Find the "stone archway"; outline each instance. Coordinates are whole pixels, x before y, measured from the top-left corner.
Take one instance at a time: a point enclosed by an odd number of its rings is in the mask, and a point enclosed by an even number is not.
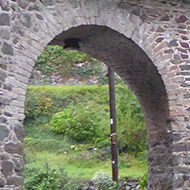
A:
[[[64,46],[66,41],[68,47],[68,39],[73,40],[75,39],[78,44],[71,42],[70,46],[75,46],[81,50],[106,63],[128,84],[137,97],[144,112],[145,118],[147,125],[148,144],[149,154],[149,189],[165,189],[169,187],[171,190],[173,186],[173,170],[171,166],[173,166],[172,142],[173,140],[171,126],[169,120],[169,112],[167,96],[164,84],[158,71],[150,59],[143,50],[131,40],[127,38],[123,35],[107,27],[94,25],[84,25],[75,27],[63,32],[54,38],[50,43],[51,44]]]
[[[0,188],[13,189],[22,189],[23,150],[22,145],[24,134],[22,124],[24,117],[24,107],[25,95],[30,74],[33,68],[34,62],[48,43],[63,45],[67,39],[79,39],[78,43],[81,50],[107,63],[131,88],[136,95],[141,105],[145,115],[147,125],[149,154],[149,189],[154,190],[189,188],[189,163],[188,159],[189,143],[189,108],[190,98],[188,78],[189,74],[189,47],[188,28],[189,18],[184,14],[189,14],[188,10],[189,2],[174,3],[161,1],[149,2],[144,1],[110,2],[103,0],[92,1],[92,0],[77,1],[45,0],[41,1],[35,0],[21,0],[16,1],[6,0],[0,2],[0,50],[0,60],[1,66],[0,70],[1,90],[0,101],[1,105],[0,130]],[[176,8],[182,7],[179,12]]]

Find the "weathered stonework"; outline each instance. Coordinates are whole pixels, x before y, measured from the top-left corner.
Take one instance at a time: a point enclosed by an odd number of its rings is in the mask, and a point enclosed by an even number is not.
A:
[[[82,51],[86,52],[109,65],[130,87],[136,95],[140,103],[144,113],[147,125],[149,159],[148,190],[174,190],[190,189],[190,97],[190,26],[190,0],[153,0],[147,1],[141,0],[38,0],[0,0],[0,126],[0,189],[5,190],[22,189],[23,179],[23,149],[22,144],[24,137],[24,132],[22,123],[24,118],[24,101],[30,74],[36,60],[47,44],[74,46],[68,43],[68,39],[77,39],[77,46]]]

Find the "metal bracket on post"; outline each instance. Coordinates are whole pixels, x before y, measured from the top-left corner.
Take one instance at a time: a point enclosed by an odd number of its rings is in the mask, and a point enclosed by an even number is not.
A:
[[[117,142],[117,134],[116,133],[112,133],[111,136],[111,140],[112,144],[116,144]]]

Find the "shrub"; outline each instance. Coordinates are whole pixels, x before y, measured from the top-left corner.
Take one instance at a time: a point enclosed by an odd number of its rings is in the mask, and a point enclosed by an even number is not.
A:
[[[146,125],[144,121],[144,117],[139,104],[136,100],[136,97],[129,90],[126,85],[119,85],[116,87],[117,107],[117,117],[118,137],[119,149],[122,150],[127,144],[127,151],[132,154],[137,155],[137,153],[143,151],[147,149],[146,144]]]
[[[94,141],[94,139],[97,135],[98,121],[96,115],[91,108],[83,108],[83,106],[79,104],[76,106],[70,106],[66,109],[65,109],[61,112],[55,114],[52,118],[50,123],[51,125],[51,129],[59,133],[65,134],[66,136],[77,141]]]
[[[69,181],[67,174],[64,170],[60,168],[59,170],[54,169],[50,169],[48,165],[46,163],[46,169],[42,170],[40,170],[37,168],[27,168],[26,166],[25,173],[27,173],[26,180],[24,186],[24,188],[25,190],[36,189],[57,189],[64,187],[64,184],[67,184]]]
[[[84,186],[85,181],[82,179],[80,179],[80,180],[69,177],[68,177],[67,173],[64,168],[55,169],[49,168],[48,164],[46,162],[46,166],[42,169],[34,166],[35,167],[29,168],[26,164],[25,171],[25,177],[24,190],[49,190],[64,189],[71,190],[81,188]]]
[[[92,181],[94,184],[98,189],[99,190],[112,189],[117,186],[115,182],[113,181],[112,180],[112,179],[109,174],[102,171],[95,173],[92,179]]]
[[[143,190],[147,189],[148,181],[147,177],[147,173],[144,174],[144,175],[139,178],[139,183],[138,187]]]

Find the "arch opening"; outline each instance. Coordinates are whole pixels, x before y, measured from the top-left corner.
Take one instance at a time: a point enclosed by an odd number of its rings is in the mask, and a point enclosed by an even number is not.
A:
[[[75,27],[63,32],[54,38],[48,45],[59,45],[67,48],[76,48],[102,61],[112,68],[129,86],[136,96],[140,104],[144,114],[147,127],[148,148],[149,154],[148,158],[149,166],[149,172],[148,176],[149,184],[148,189],[154,189],[152,188],[163,189],[167,188],[172,189],[173,185],[173,171],[172,167],[173,163],[172,146],[172,134],[168,111],[168,102],[165,87],[160,74],[159,74],[157,69],[151,60],[141,48],[130,39],[116,31],[104,26],[90,25],[80,25],[82,26]]]

